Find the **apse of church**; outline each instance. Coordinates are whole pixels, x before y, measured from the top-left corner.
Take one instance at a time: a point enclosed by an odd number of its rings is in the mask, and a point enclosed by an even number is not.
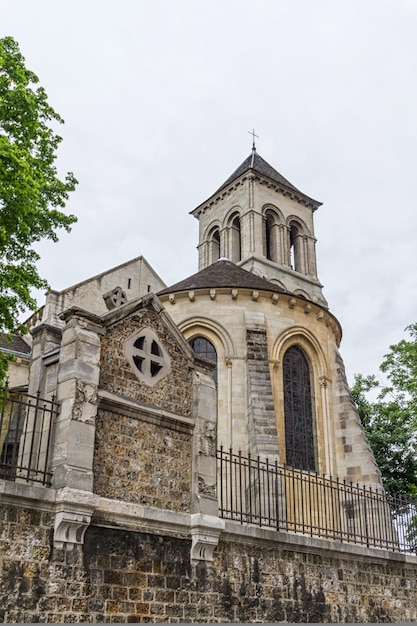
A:
[[[216,360],[218,404],[218,443],[227,449],[240,450],[300,469],[380,485],[380,476],[350,396],[339,351],[342,332],[339,322],[329,310],[317,273],[314,213],[321,204],[300,191],[262,158],[253,147],[253,151],[212,196],[191,212],[199,221],[199,272],[159,293],[159,297],[185,337],[204,355]]]

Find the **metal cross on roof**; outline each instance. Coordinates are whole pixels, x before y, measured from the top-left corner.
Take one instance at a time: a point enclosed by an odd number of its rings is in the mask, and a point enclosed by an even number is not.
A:
[[[259,136],[255,134],[254,128],[252,131],[248,131],[248,133],[252,135],[253,139],[253,143],[252,148],[254,150],[256,150],[255,141],[255,137],[258,138],[259,138]]]

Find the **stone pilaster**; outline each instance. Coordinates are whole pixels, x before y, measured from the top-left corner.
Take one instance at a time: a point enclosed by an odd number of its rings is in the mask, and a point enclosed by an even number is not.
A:
[[[218,516],[218,509],[216,487],[217,486],[216,465],[217,433],[217,394],[214,379],[209,375],[201,371],[196,371],[194,377],[194,412],[195,420],[193,466],[193,482],[192,513],[199,513]]]
[[[278,457],[278,444],[274,406],[269,366],[267,339],[264,319],[262,315],[257,318],[250,319],[248,312],[246,316],[247,328],[246,334],[247,338],[248,416],[249,450],[253,455],[259,455],[264,458],[274,459]]]
[[[45,355],[51,354],[54,350],[58,350],[61,342],[61,329],[45,323],[41,323],[33,328],[31,332],[33,340],[32,347],[32,352],[29,377],[29,394],[34,395],[39,391],[42,397],[46,397],[48,390],[48,386],[45,374]]]
[[[93,485],[93,464],[95,425],[95,419],[98,405],[97,396],[99,378],[100,336],[103,332],[100,318],[80,309],[72,308],[61,315],[66,324],[63,333],[58,368],[57,400],[60,404],[60,410],[55,429],[52,454],[53,486],[58,489],[66,487],[91,492]]]
[[[194,565],[201,561],[212,561],[214,551],[218,544],[220,535],[225,525],[224,521],[218,517],[217,484],[217,462],[216,458],[217,440],[216,434],[217,428],[217,394],[214,381],[208,372],[196,371],[194,381],[194,405],[195,427],[194,436],[191,523],[190,531],[192,536],[191,561]]]

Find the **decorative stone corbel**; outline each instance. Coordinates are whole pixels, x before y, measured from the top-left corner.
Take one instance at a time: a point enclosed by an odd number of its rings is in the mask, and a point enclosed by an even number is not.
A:
[[[64,488],[57,491],[56,498],[56,507],[54,531],[54,548],[61,548],[65,545],[83,544],[85,532],[91,521],[92,513],[99,503],[100,497],[90,492],[67,488]]]
[[[225,521],[215,516],[200,514],[193,514],[191,517],[191,535],[192,539],[191,556],[191,563],[194,565],[202,561],[210,562],[213,561],[213,553],[219,542],[220,533],[225,529]]]

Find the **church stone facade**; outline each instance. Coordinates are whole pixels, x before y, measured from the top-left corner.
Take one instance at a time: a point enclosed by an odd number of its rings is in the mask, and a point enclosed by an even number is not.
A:
[[[349,395],[342,361],[338,351],[342,333],[339,322],[329,311],[317,273],[313,216],[320,204],[298,190],[252,150],[251,154],[217,192],[191,213],[199,220],[199,273],[159,292],[161,301],[185,337],[190,341],[203,336],[214,346],[217,356],[218,380],[218,441],[228,447],[250,451],[256,454],[277,458],[280,463],[287,463],[291,447],[311,447],[309,469],[363,483],[381,484],[379,474]],[[288,431],[293,417],[285,411],[284,357],[290,348],[301,351],[306,360],[309,391],[312,400],[308,418],[311,422],[310,432],[294,433],[292,443]]]
[[[253,150],[249,156],[216,193],[192,212],[199,221],[199,272],[168,288],[142,257],[65,290],[48,294],[44,307],[30,320],[31,348],[27,384],[32,403],[21,400],[22,379],[15,385],[11,374],[9,394],[2,404],[0,498],[0,617],[6,622],[344,622],[412,621],[417,619],[417,556],[400,550],[386,507],[380,513],[372,544],[348,542],[354,525],[368,525],[371,509],[339,502],[326,500],[325,487],[334,476],[344,484],[359,483],[372,494],[381,489],[380,475],[349,394],[340,353],[341,327],[326,303],[317,273],[313,215],[320,204],[298,190]],[[248,517],[236,519],[229,513],[260,487],[260,473],[253,475],[226,511],[219,495],[230,488],[229,476],[220,461],[219,448],[257,459],[258,469],[270,464],[283,469],[273,486],[263,484],[263,496],[276,499],[287,525],[256,524]],[[308,512],[303,519],[312,532],[303,532],[297,516],[306,493],[296,485],[309,478]],[[349,533],[336,534],[344,516]],[[259,499],[250,512],[257,516],[263,507]],[[329,529],[326,536],[314,526],[322,516],[320,527]]]

